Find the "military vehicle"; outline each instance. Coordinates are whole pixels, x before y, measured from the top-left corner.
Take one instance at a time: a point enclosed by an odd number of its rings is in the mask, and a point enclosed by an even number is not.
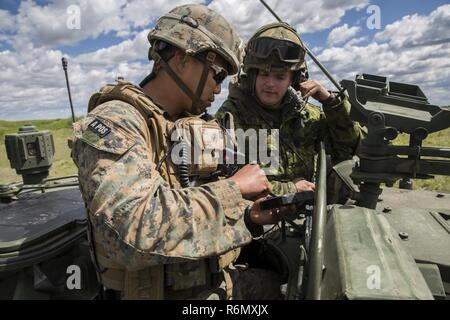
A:
[[[291,299],[450,299],[450,194],[412,189],[411,179],[433,179],[433,175],[450,175],[450,148],[426,147],[422,145],[428,134],[450,128],[450,107],[432,106],[419,86],[390,81],[387,77],[367,74],[358,75],[355,80],[342,80],[340,85],[306,46],[305,51],[341,94],[346,92],[352,106],[351,118],[367,128],[367,136],[362,142],[355,159],[338,164],[331,171],[328,167],[324,146],[322,142],[315,175],[316,191],[313,202],[310,195],[292,194],[268,200],[264,207],[271,208],[283,205],[300,204],[304,207],[296,217],[285,217],[277,230],[270,229],[259,241],[252,243],[253,248],[242,251],[242,262],[254,261],[257,265],[279,271],[284,277],[284,297]],[[351,195],[339,200],[333,192],[330,206],[327,201],[327,181],[330,171],[339,176]],[[391,143],[401,133],[409,136],[409,146],[398,146]],[[259,0],[279,22],[283,21],[264,0]],[[392,187],[397,180],[401,189]]]
[[[323,145],[317,161],[315,193],[298,193],[273,198],[261,204],[265,208],[296,204],[299,209],[297,214],[284,217],[280,223],[269,228],[262,237],[244,248],[238,262],[245,262],[251,266],[275,270],[283,276],[282,291],[286,299],[448,299],[450,295],[450,194],[429,191],[392,188],[395,181],[413,179],[433,179],[433,174],[450,175],[450,148],[422,147],[428,134],[450,127],[450,109],[430,104],[420,87],[391,81],[385,77],[363,74],[352,80],[342,81],[352,104],[352,118],[367,127],[367,137],[363,140],[356,158],[339,164],[332,168],[351,192],[349,197],[334,204],[327,204],[327,176],[329,172]],[[38,130],[32,126],[23,126],[17,134],[5,135],[6,151],[12,167],[23,177],[23,182],[0,185],[0,299],[99,299],[105,297],[105,292],[97,281],[94,266],[91,261],[87,236],[88,229],[84,205],[76,176],[47,179],[55,150],[51,132]],[[398,146],[391,143],[400,132],[410,136],[409,146]]]
[[[91,261],[86,234],[87,230],[85,209],[78,186],[77,176],[71,176],[47,179],[55,150],[52,134],[48,131],[39,131],[33,126],[26,125],[20,128],[18,133],[5,136],[6,151],[12,167],[23,177],[23,183],[12,183],[0,185],[0,299],[93,299],[99,295],[100,289]]]
[[[237,263],[246,263],[251,266],[273,270],[281,275],[283,284],[281,290],[286,299],[450,299],[450,194],[411,189],[410,179],[433,179],[433,174],[450,176],[450,148],[425,147],[421,144],[429,134],[450,127],[450,109],[431,104],[418,86],[389,81],[386,77],[364,74],[338,84],[310,51],[305,50],[341,92],[346,91],[352,105],[351,118],[367,127],[367,136],[362,142],[356,158],[328,168],[323,142],[318,156],[315,178],[316,192],[290,194],[270,199],[261,204],[266,209],[296,204],[298,213],[282,217],[280,223],[267,228],[262,236],[244,248]],[[89,252],[87,219],[76,176],[47,179],[55,150],[51,134],[47,131],[37,131],[33,126],[23,126],[17,134],[5,135],[6,151],[12,167],[23,177],[23,182],[0,185],[0,299],[109,299],[108,292],[97,282],[96,271]],[[338,176],[348,191],[338,198],[327,196],[327,178],[330,172]],[[409,146],[399,146],[391,143],[400,132],[409,135]],[[237,169],[224,165],[225,175],[230,175]],[[62,60],[71,101],[67,75],[67,61]],[[398,180],[402,189],[391,187]],[[189,184],[189,176],[182,178]],[[261,0],[278,19],[275,13]]]
[[[386,77],[364,74],[356,77],[355,81],[345,80],[340,83],[347,90],[352,106],[351,117],[368,128],[367,136],[362,142],[355,159],[343,162],[333,167],[333,171],[341,178],[351,192],[349,197],[340,203],[327,205],[327,165],[323,143],[316,169],[316,190],[314,199],[308,194],[292,194],[267,200],[262,206],[267,209],[284,205],[305,204],[297,216],[284,219],[277,230],[269,230],[262,238],[243,250],[240,258],[251,265],[274,270],[282,274],[285,282],[284,293],[287,299],[450,299],[450,194],[419,190],[408,190],[408,179],[433,179],[433,174],[450,176],[450,148],[426,147],[421,146],[428,134],[450,127],[450,108],[431,105],[419,87],[390,81]],[[399,146],[391,143],[401,133],[409,135],[409,146]],[[402,189],[391,187],[398,180],[403,181]]]

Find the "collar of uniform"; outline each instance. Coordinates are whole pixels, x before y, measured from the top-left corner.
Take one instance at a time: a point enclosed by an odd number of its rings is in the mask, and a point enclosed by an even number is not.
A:
[[[291,87],[289,87],[288,91],[286,94],[284,98],[283,105],[283,112],[282,117],[284,121],[291,120],[289,119],[303,117],[302,111],[305,107],[305,102],[299,95],[297,91]]]
[[[167,119],[170,120],[171,117],[170,116],[168,112],[164,110],[163,106],[158,103],[151,97],[146,94],[145,93],[142,89],[143,88],[139,88],[139,89],[145,97],[149,99],[156,108],[155,108],[158,113],[163,116]]]
[[[241,85],[235,86],[230,86],[229,91],[229,95],[231,99],[239,101],[245,106],[244,110],[247,109],[251,109],[252,114],[262,114],[265,119],[273,126],[278,126],[283,123],[293,118],[297,118],[301,117],[301,111],[304,107],[304,103],[302,99],[298,96],[294,89],[290,87],[287,92],[283,99],[282,103],[281,112],[281,122],[273,117],[266,109],[262,107],[255,97],[247,94],[243,88],[245,88],[245,84]]]

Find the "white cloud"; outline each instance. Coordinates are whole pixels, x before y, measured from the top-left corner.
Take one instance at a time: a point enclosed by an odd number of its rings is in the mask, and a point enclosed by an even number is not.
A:
[[[118,63],[126,61],[130,62],[136,60],[146,60],[148,52],[149,44],[147,38],[148,33],[151,29],[147,29],[138,33],[133,39],[125,40],[119,44],[97,50],[98,51],[78,55],[75,59],[75,62],[83,65],[87,67],[98,66],[105,67],[118,64]]]
[[[324,50],[318,57],[338,79],[353,79],[357,73],[372,73],[390,77],[392,81],[402,82],[420,85],[431,102],[440,105],[450,105],[450,95],[448,91],[450,87],[450,47],[448,30],[450,25],[450,5],[445,5],[436,9],[429,16],[414,15],[405,17],[389,25],[382,31],[376,34],[373,42],[365,46],[355,46],[361,38],[353,39],[343,47],[333,47]],[[323,76],[318,73],[318,69],[314,66],[312,70],[313,76],[323,80]]]
[[[155,0],[151,1],[145,0],[134,0],[128,2],[126,6],[123,8],[123,12],[124,20],[130,25],[134,27],[146,27],[150,23],[156,22],[157,18],[172,9],[176,6],[188,3],[205,3],[205,0],[189,0],[188,2],[181,0]]]
[[[24,41],[32,42],[36,47],[41,46],[52,47],[64,45],[73,45],[89,37],[94,38],[111,31],[116,31],[128,30],[129,26],[121,19],[120,8],[125,4],[125,0],[113,1],[115,0],[101,1],[81,0],[77,1],[65,0],[50,3],[44,6],[40,6],[33,1],[27,1],[21,2],[17,15],[18,23],[17,37],[19,41],[14,41],[14,45],[18,50]],[[67,23],[72,18],[66,10],[73,5],[80,7],[80,29],[72,29],[68,28]]]
[[[0,9],[0,30],[3,31],[10,31],[15,29],[16,25],[16,21],[15,17],[8,12],[8,11]]]
[[[19,53],[12,51],[0,51],[0,119],[21,119],[66,117],[70,116],[70,112],[64,73],[62,69],[61,60],[63,53],[57,50],[30,47],[30,49]],[[75,57],[68,57],[69,78],[76,115],[81,115],[86,113],[88,99],[92,93],[106,83],[113,83],[118,76],[122,76],[127,80],[137,83],[151,71],[151,63],[145,60],[147,48],[142,38],[147,37],[144,30],[132,40],[125,40],[120,44],[108,49],[101,49],[92,53],[79,55]],[[31,110],[38,111],[31,114]],[[139,57],[142,61],[137,61]]]
[[[392,46],[399,47],[411,47],[450,42],[450,4],[441,6],[435,10],[428,16],[421,16],[417,14],[405,16],[400,20],[395,22],[390,25],[386,26],[385,30],[376,34],[375,39],[381,42],[389,42]]]
[[[362,8],[368,4],[369,0],[305,0],[301,2],[296,2],[285,0],[268,0],[267,2],[281,19],[291,24],[301,33],[312,33],[318,31],[324,30],[338,23],[348,10]],[[235,26],[237,27],[240,34],[245,41],[254,33],[257,28],[265,24],[276,20],[262,4],[258,1],[224,0],[213,0],[209,6],[213,9],[219,12]]]
[[[312,52],[316,54],[320,52],[325,48],[323,47],[314,47],[310,49]]]
[[[364,37],[354,38],[352,39],[345,44],[346,47],[350,46],[350,47],[365,41],[368,41],[369,37],[367,36],[362,36]]]
[[[158,16],[176,6],[185,3],[181,0],[158,0],[154,1],[134,0],[129,1],[123,0],[104,0],[100,1],[92,0],[66,0],[54,1],[42,6],[31,0],[27,0],[20,3],[17,16],[17,35],[13,41],[13,46],[18,49],[22,48],[24,43],[32,42],[35,47],[44,46],[50,48],[65,45],[74,45],[81,41],[89,38],[94,39],[99,36],[111,33],[119,37],[128,37],[135,28],[145,28],[150,22],[154,22]],[[79,7],[80,17],[80,28],[70,29],[67,22],[73,21],[73,13],[67,10],[72,6]],[[14,24],[7,12],[1,10],[0,15],[0,27],[6,25],[11,28]],[[204,2],[200,0],[193,0],[190,2]]]
[[[183,1],[143,0],[96,2],[97,7],[82,19],[82,29],[78,35],[67,30],[58,30],[61,23],[57,14],[64,15],[67,5],[74,3],[68,0],[40,6],[31,1],[23,1],[16,16],[0,10],[0,26],[9,34],[0,34],[0,42],[9,39],[11,32],[17,31],[12,48],[0,52],[0,119],[50,118],[70,116],[70,112],[64,76],[61,65],[61,57],[66,54],[54,48],[64,43],[75,44],[82,39],[93,38],[103,33],[116,32],[118,36],[126,37],[118,44],[91,52],[69,57],[69,74],[76,114],[80,115],[86,112],[88,99],[92,93],[106,83],[112,83],[118,75],[137,84],[151,69],[151,64],[146,60],[148,47],[147,37],[148,25],[164,12]],[[450,19],[449,4],[438,8],[428,16],[412,15],[393,23],[377,34],[374,41],[366,45],[360,45],[367,38],[363,37],[343,40],[341,47],[325,48],[315,48],[314,51],[320,52],[319,58],[338,79],[353,79],[357,72],[373,73],[391,76],[392,80],[420,84],[433,103],[450,104],[448,90],[450,86],[450,46],[447,42]],[[290,1],[268,1],[280,15],[303,31],[323,30],[337,24],[346,10],[361,8],[368,3],[364,0],[351,0],[335,1],[327,0],[298,2],[294,7]],[[211,6],[230,19],[240,34],[248,38],[260,25],[274,20],[260,2],[229,0],[213,0]],[[227,95],[227,85],[224,84],[222,92],[216,99],[211,114],[218,108]],[[310,62],[312,77],[324,80],[322,76]],[[93,1],[74,1],[84,8],[92,8]],[[112,15],[102,14],[102,9]]]
[[[333,46],[337,44],[342,43],[346,41],[354,36],[361,31],[361,28],[356,26],[350,27],[349,27],[347,23],[343,25],[335,28],[330,32],[328,36],[328,40],[327,40],[329,45]]]
[[[0,25],[2,29],[16,31],[12,43],[13,50],[0,51],[0,119],[52,118],[69,116],[70,112],[63,70],[61,64],[61,56],[67,56],[69,61],[69,76],[76,115],[85,114],[89,97],[96,90],[106,83],[111,83],[119,76],[136,83],[142,79],[150,72],[152,64],[147,61],[148,42],[147,37],[148,29],[139,32],[132,29],[136,27],[142,28],[162,14],[177,5],[184,3],[182,0],[168,1],[157,0],[152,2],[140,0],[126,2],[121,0],[116,1],[65,0],[49,3],[43,6],[31,1],[25,1],[20,4],[17,15],[13,16],[6,11],[0,11]],[[51,49],[63,45],[75,44],[84,39],[97,37],[115,31],[117,36],[131,37],[116,45],[71,57],[58,50]],[[67,7],[76,4],[81,8],[81,30],[69,30],[66,25],[67,15]],[[0,33],[0,41],[10,41],[12,37]],[[17,29],[13,29],[17,20]],[[192,2],[203,2],[196,0]]]

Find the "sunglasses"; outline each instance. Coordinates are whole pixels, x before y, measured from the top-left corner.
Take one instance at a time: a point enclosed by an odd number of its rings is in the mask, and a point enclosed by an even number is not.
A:
[[[226,69],[214,64],[208,63],[205,61],[207,60],[197,56],[196,59],[205,64],[208,64],[210,68],[211,69],[212,69],[214,74],[213,77],[213,78],[218,86],[219,85],[222,84],[225,79],[228,75],[228,73]]]
[[[228,72],[223,68],[213,64],[214,65],[210,65],[210,68],[213,70],[214,74],[213,78],[215,81],[217,85],[223,84],[222,83],[228,75]]]

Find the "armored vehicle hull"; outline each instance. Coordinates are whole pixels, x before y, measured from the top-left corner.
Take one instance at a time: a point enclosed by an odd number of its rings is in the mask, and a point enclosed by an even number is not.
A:
[[[42,193],[25,193],[20,195],[18,200],[7,203],[0,203],[0,299],[93,299],[98,295],[100,287],[96,279],[96,275],[90,258],[87,237],[87,226],[84,205],[78,188],[67,189]]]

